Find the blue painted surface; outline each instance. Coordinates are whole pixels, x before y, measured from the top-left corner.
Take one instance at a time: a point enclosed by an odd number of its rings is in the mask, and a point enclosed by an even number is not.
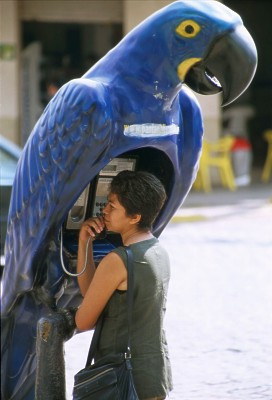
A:
[[[226,36],[235,41],[235,49],[241,48],[241,61],[250,66],[247,79],[238,85],[233,69],[226,80],[230,88],[223,83],[224,102],[231,101],[245,89],[253,77],[256,66],[256,50],[250,35],[239,42],[233,36],[242,22],[238,15],[218,2],[176,2],[151,16],[131,32],[112,50],[81,78],[69,82],[61,88],[48,105],[31,133],[18,165],[11,199],[6,246],[6,265],[3,278],[2,307],[4,319],[3,339],[4,345],[3,356],[2,399],[34,399],[36,326],[39,318],[57,308],[66,278],[60,265],[59,248],[59,229],[75,201],[84,188],[112,158],[135,149],[153,148],[165,155],[170,161],[171,173],[168,191],[168,202],[154,225],[154,234],[158,236],[185,198],[196,176],[201,148],[203,129],[202,115],[197,100],[190,90],[183,86],[177,72],[178,66],[185,60],[192,58],[201,58],[206,64],[211,50]],[[164,126],[177,125],[180,133],[164,136],[149,136],[131,137],[124,134],[125,125],[158,124]],[[202,28],[194,38],[183,37],[177,34],[176,29],[180,22],[188,19],[196,21]],[[205,94],[218,92],[218,88],[212,87],[204,73],[192,76],[193,88]],[[217,59],[212,52],[213,64],[225,71],[226,59],[232,54],[225,54],[226,47],[222,47],[223,55]],[[75,304],[75,292],[70,292],[69,305]],[[198,79],[203,83],[197,86]],[[242,28],[243,38],[246,31]]]

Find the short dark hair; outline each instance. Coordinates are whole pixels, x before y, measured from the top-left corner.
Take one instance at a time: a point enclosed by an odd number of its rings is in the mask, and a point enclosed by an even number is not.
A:
[[[140,214],[141,218],[138,224],[139,228],[144,229],[151,229],[152,224],[160,211],[166,199],[166,193],[164,187],[158,178],[152,174],[144,171],[123,171],[113,178],[111,185],[111,192],[117,195],[118,200],[125,209],[128,216],[132,216],[136,214]]]

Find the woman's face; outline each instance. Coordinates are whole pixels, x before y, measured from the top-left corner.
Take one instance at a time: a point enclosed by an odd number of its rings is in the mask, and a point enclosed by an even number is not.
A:
[[[134,218],[127,216],[125,208],[121,205],[116,194],[110,193],[108,197],[108,202],[104,209],[103,208],[104,219],[106,226],[107,230],[115,232],[122,234],[128,230],[132,227]]]

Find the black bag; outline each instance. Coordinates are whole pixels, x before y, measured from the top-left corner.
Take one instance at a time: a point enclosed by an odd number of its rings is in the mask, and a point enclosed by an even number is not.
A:
[[[75,375],[75,383],[73,397],[74,400],[79,400],[83,399],[90,400],[139,400],[133,382],[131,362],[130,359],[125,359],[123,354],[117,354],[112,356],[108,356],[100,360],[95,364],[85,368]]]
[[[128,288],[127,292],[128,306],[128,338],[127,353],[111,354],[102,358],[92,365],[91,365],[99,339],[103,321],[103,314],[100,318],[97,324],[90,348],[87,360],[86,367],[80,371],[75,375],[73,395],[73,400],[138,400],[138,396],[134,386],[131,361],[130,336],[132,318],[133,296],[133,279],[132,256],[131,250],[125,247],[128,259]]]

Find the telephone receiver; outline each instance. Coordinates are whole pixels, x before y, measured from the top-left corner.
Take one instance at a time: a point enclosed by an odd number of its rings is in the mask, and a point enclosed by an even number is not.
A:
[[[107,231],[105,226],[104,229],[99,233],[97,232],[93,229],[92,229],[95,235],[95,240],[98,240],[105,239],[107,235]]]
[[[100,233],[96,232],[93,228],[92,230],[95,235],[95,240],[99,240],[104,239],[106,238],[107,234],[106,226],[105,225],[103,229]],[[99,217],[99,216],[103,218],[103,214],[102,212],[100,213],[96,213],[97,217]]]

